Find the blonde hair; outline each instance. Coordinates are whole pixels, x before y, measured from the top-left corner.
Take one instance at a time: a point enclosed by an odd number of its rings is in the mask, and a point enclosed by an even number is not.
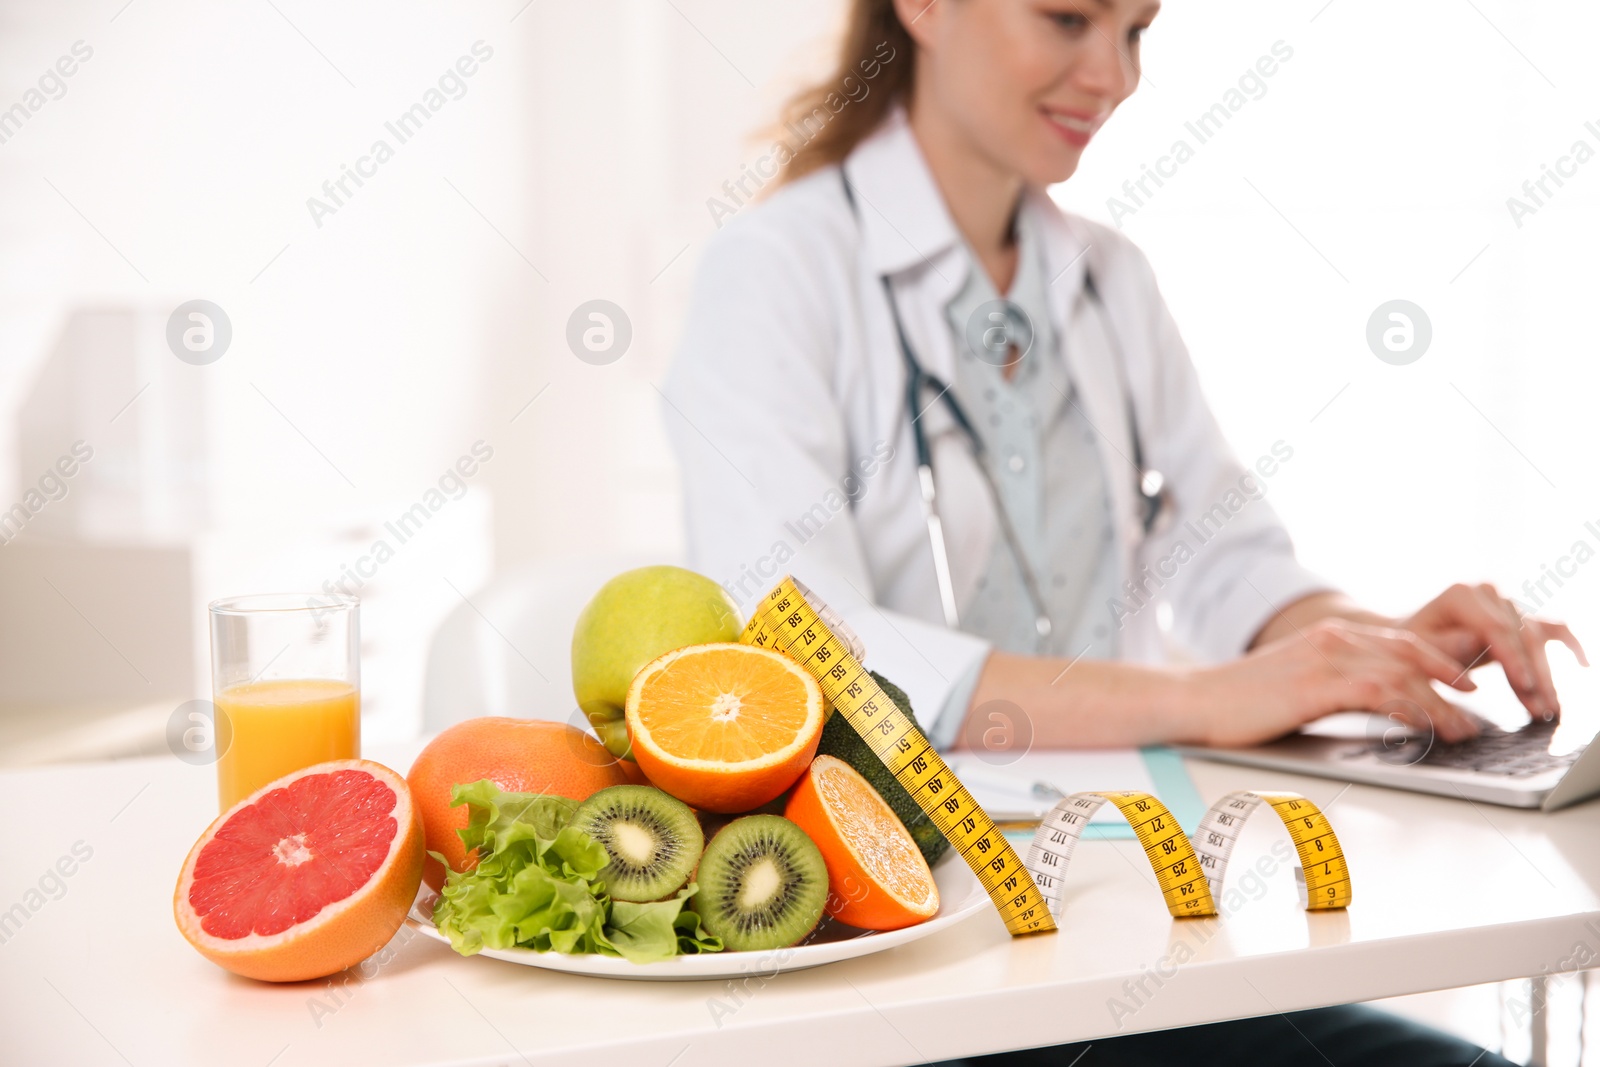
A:
[[[852,0],[841,40],[840,54],[832,72],[824,79],[794,94],[783,107],[774,133],[788,146],[791,154],[774,187],[843,160],[909,95],[914,71],[914,44],[895,11],[894,0]],[[864,86],[867,91],[857,98],[851,86]]]

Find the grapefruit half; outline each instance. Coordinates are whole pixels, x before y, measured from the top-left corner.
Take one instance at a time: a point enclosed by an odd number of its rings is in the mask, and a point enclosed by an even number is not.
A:
[[[213,822],[188,853],[175,891],[174,910],[180,932],[204,957],[235,974],[267,981],[294,981],[325,977],[357,964],[382,948],[401,926],[418,890],[424,858],[423,831],[405,780],[389,768],[367,760],[341,760],[314,765],[274,781],[240,801]]]

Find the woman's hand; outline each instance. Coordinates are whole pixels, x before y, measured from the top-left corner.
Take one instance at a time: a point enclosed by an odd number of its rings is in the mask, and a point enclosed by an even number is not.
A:
[[[1475,735],[1479,728],[1469,715],[1442,698],[1430,685],[1431,678],[1467,692],[1476,688],[1465,666],[1411,630],[1377,626],[1328,617],[1257,648],[1238,660],[1197,670],[1191,677],[1203,744],[1224,747],[1248,746],[1277,738],[1329,713],[1361,709],[1393,715],[1415,730],[1430,730],[1446,743]]]
[[[1565,623],[1522,616],[1514,604],[1489,584],[1469,585],[1456,583],[1411,616],[1396,623],[1462,663],[1467,671],[1492,661],[1500,663],[1512,687],[1532,716],[1553,719],[1560,711],[1545,646],[1550,640],[1559,640],[1570,648],[1581,664],[1588,665],[1584,651]]]

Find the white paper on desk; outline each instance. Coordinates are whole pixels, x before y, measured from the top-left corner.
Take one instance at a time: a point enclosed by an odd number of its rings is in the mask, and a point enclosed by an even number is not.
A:
[[[991,817],[1000,821],[1041,819],[1060,797],[1035,795],[1032,788],[1035,782],[1046,782],[1064,794],[1094,790],[1128,790],[1155,791],[1154,781],[1139,749],[1127,749],[1031,751],[1002,766],[992,762],[1010,756],[996,753],[981,758],[970,752],[951,754],[946,760],[972,795]],[[1092,823],[1116,823],[1124,819],[1114,805],[1105,805],[1093,816]]]

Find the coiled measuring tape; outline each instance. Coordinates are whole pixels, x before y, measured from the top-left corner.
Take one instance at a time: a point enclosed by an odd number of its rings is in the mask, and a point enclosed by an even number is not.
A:
[[[1042,820],[1027,851],[1025,863],[1054,915],[1060,912],[1064,895],[1062,876],[1086,825],[1105,802],[1112,801],[1130,823],[1152,866],[1170,913],[1177,918],[1215,916],[1228,861],[1246,820],[1264,801],[1278,814],[1296,848],[1299,863],[1295,871],[1301,906],[1313,911],[1347,907],[1351,899],[1351,882],[1341,847],[1326,818],[1312,801],[1296,793],[1239,791],[1223,796],[1206,812],[1192,843],[1163,803],[1148,793],[1130,792],[1080,792],[1061,799]]]
[[[1128,821],[1151,864],[1169,910],[1175,918],[1216,915],[1211,886],[1192,846],[1176,819],[1161,801],[1146,792],[1077,792],[1058,802],[1041,822],[1027,853],[1026,865],[1048,901],[1052,913],[1059,913],[1064,892],[1061,878],[1086,825],[1103,804],[1111,800]]]
[[[1301,905],[1310,911],[1347,908],[1352,898],[1349,870],[1339,842],[1323,812],[1311,801],[1296,793],[1238,791],[1222,797],[1208,810],[1197,831],[1194,845],[1213,892],[1219,895],[1230,855],[1246,820],[1264,801],[1275,810],[1294,843],[1299,861],[1295,874]]]
[[[740,636],[744,643],[775,650],[795,660],[817,680],[830,703],[863,738],[977,876],[1013,936],[1052,931],[1057,928],[1051,911],[1016,851],[919,730],[910,723],[861,664],[862,646],[834,612],[808,598],[808,591],[791,577],[785,577],[759,604]]]

